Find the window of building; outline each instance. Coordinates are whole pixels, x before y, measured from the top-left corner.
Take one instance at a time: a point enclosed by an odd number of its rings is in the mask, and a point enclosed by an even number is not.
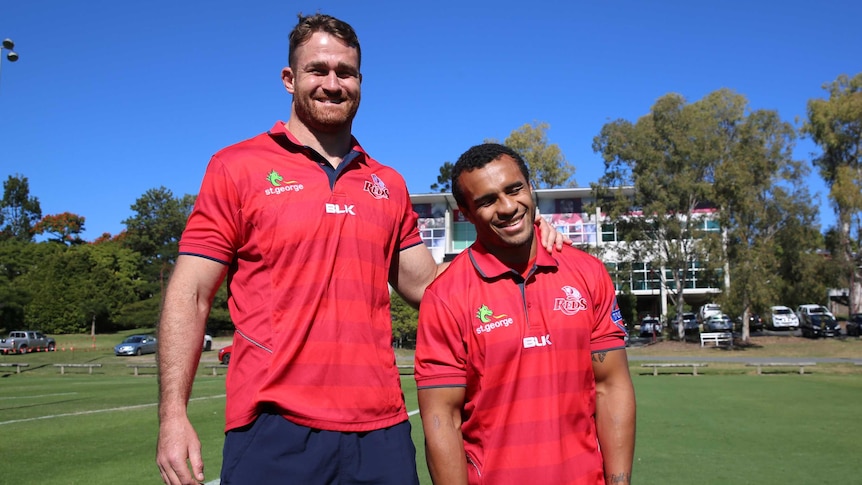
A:
[[[652,267],[651,263],[633,263],[632,268],[632,290],[657,290],[661,288],[660,276]]]
[[[475,228],[471,222],[455,222],[453,225],[453,232],[452,239],[453,251],[460,251],[469,247],[476,240],[476,233]]]
[[[603,223],[601,226],[601,237],[603,242],[618,242],[618,235],[616,229],[616,225],[612,223]]]

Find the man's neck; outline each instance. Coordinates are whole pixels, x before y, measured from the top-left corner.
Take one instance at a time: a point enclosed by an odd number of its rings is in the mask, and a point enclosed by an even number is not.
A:
[[[326,159],[333,167],[337,167],[352,148],[352,140],[351,129],[349,125],[343,130],[333,133],[326,133],[314,130],[300,121],[294,114],[285,124],[286,129],[303,144],[313,149]]]
[[[491,251],[503,264],[520,272],[532,261],[536,258],[537,250],[537,238],[535,232],[529,246],[521,248],[509,248],[511,251]]]

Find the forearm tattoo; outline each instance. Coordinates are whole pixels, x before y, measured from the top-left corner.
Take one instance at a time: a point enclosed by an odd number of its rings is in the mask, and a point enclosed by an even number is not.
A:
[[[592,354],[592,361],[595,362],[603,363],[607,355],[607,352],[596,352]]]
[[[631,473],[622,472],[617,474],[612,473],[605,476],[605,480],[607,484],[631,484]]]

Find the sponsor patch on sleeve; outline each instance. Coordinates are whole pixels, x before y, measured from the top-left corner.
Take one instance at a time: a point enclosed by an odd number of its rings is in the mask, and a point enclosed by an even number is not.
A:
[[[612,322],[619,328],[623,330],[627,335],[628,333],[627,328],[624,323],[621,311],[617,303],[617,299],[614,299],[613,308],[611,315]]]

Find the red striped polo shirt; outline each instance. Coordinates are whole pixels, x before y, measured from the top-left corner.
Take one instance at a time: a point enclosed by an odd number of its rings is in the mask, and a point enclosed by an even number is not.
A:
[[[553,255],[539,249],[534,268],[526,281],[476,243],[455,258],[449,267],[425,292],[420,310],[416,355],[416,380],[419,388],[466,386],[462,430],[471,483],[516,484],[534,483],[589,484],[603,483],[603,471],[595,425],[595,383],[590,353],[624,347],[625,328],[617,308],[614,286],[601,261],[571,246]]]
[[[373,160],[354,140],[353,153],[341,164],[332,184],[325,168],[327,161],[289,134],[281,121],[268,132],[218,151],[209,162],[194,208],[180,242],[180,253],[210,258],[229,265],[229,310],[237,331],[227,380],[226,431],[252,422],[261,406],[273,409],[295,423],[314,428],[339,431],[367,431],[391,426],[407,419],[392,344],[388,281],[394,253],[422,242],[404,179],[396,171]]]

